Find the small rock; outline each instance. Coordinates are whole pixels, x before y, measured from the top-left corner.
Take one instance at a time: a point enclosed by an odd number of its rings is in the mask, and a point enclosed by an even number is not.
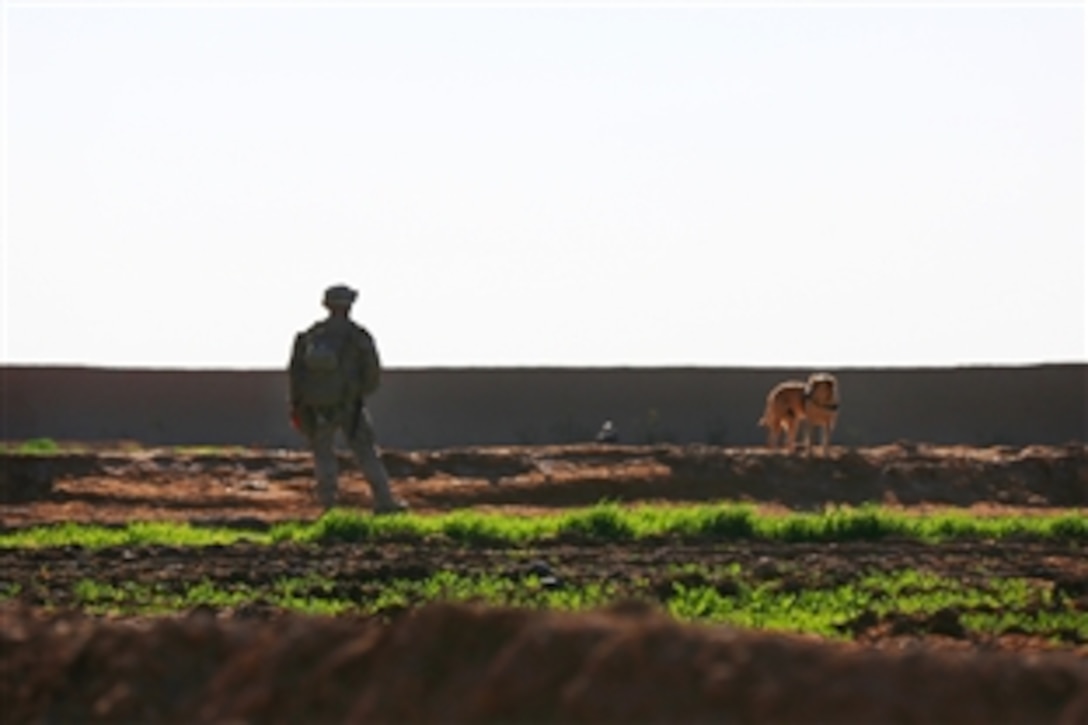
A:
[[[542,577],[554,576],[554,572],[548,564],[542,560],[535,560],[529,564],[526,570],[527,574]]]

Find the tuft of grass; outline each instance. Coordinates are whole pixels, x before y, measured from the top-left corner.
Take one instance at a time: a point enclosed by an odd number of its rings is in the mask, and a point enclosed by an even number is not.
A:
[[[179,445],[177,446],[172,446],[168,449],[175,454],[194,456],[216,456],[246,454],[254,449],[242,446],[234,445]]]
[[[425,518],[412,514],[389,516],[376,516],[366,513],[342,509],[333,509],[322,515],[317,521],[310,523],[300,523],[292,522],[273,526],[269,534],[271,541],[292,541],[302,543],[345,543],[379,540],[423,538],[434,525]]]
[[[556,533],[561,536],[569,536],[606,541],[623,541],[635,539],[637,520],[625,511],[616,503],[606,502],[589,509],[569,514],[562,517]]]
[[[757,521],[754,508],[744,506],[734,506],[732,507],[722,507],[696,511],[691,518],[690,528],[681,524],[678,528],[683,532],[688,530],[693,538],[754,539],[757,531]]]
[[[1045,522],[1043,529],[1047,537],[1082,542],[1088,541],[1088,516],[1073,514],[1066,514]]]
[[[826,542],[873,541],[898,536],[911,536],[915,523],[907,516],[872,505],[864,505],[858,508],[846,507],[832,507],[819,514],[797,513],[776,517],[765,517],[760,520],[758,528],[762,529],[761,533],[766,537],[789,542]]]
[[[469,511],[462,511],[447,515],[440,528],[441,534],[456,543],[472,546],[498,546],[522,543],[533,537],[534,530],[530,519],[512,519],[506,520],[482,515]]]
[[[61,448],[56,441],[51,438],[43,437],[39,437],[16,444],[5,444],[3,452],[20,454],[41,455],[47,455],[59,453]]]
[[[18,596],[22,591],[22,585],[16,582],[4,582],[0,584],[0,603]]]

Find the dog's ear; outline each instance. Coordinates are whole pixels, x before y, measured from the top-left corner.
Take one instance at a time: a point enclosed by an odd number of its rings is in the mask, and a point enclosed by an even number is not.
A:
[[[838,396],[838,392],[837,379],[830,375],[826,375],[825,380],[830,398],[830,399],[835,400]]]

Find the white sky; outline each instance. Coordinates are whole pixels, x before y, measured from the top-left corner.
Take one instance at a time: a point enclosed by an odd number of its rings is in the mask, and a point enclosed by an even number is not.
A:
[[[1003,364],[1086,361],[1085,160],[1085,11],[1081,3],[1026,7],[964,6],[464,6],[63,4],[7,2],[4,8],[4,194],[0,363],[272,369],[285,365],[293,333],[322,316],[319,298],[325,286],[342,281],[362,289],[354,316],[373,332],[387,366],[825,366]]]

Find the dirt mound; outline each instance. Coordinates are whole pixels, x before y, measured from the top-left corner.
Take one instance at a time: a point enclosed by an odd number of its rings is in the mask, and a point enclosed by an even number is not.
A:
[[[638,605],[583,616],[434,604],[384,625],[375,621],[288,616],[265,622],[217,619],[211,611],[197,611],[182,619],[111,623],[71,614],[43,616],[22,608],[0,611],[0,697],[8,721],[273,722],[629,721],[1042,722],[1083,722],[1088,716],[1088,663],[1059,655],[958,654],[923,650],[895,653],[781,636],[680,624]]]

